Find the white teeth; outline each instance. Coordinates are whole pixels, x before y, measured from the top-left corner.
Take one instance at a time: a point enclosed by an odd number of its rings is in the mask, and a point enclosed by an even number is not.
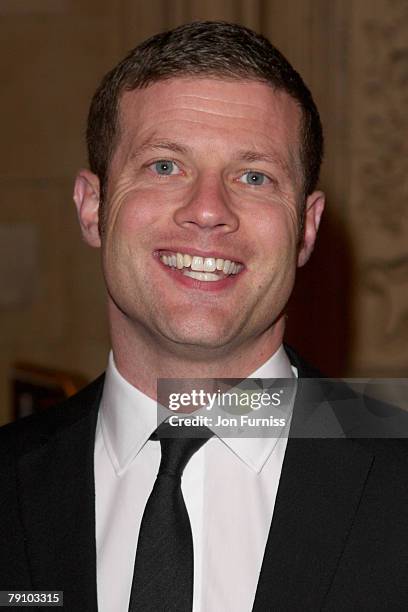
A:
[[[195,273],[204,273],[204,275],[209,274],[208,280],[220,280],[220,274],[211,274],[215,271],[222,272],[225,276],[230,275],[236,275],[243,269],[243,265],[227,259],[225,260],[221,258],[194,256],[178,252],[176,253],[160,254],[160,261],[164,264],[175,269],[182,270],[191,267],[191,271]],[[198,278],[197,275],[191,278]]]
[[[210,282],[218,281],[221,279],[217,275],[210,272],[197,272],[186,270],[183,273],[184,275],[197,280],[202,281]]]
[[[214,272],[216,269],[216,262],[214,258],[205,258],[204,261],[204,271],[207,272]]]
[[[177,263],[177,269],[182,269],[184,266],[184,261],[183,256],[181,253],[177,253],[176,257]]]
[[[225,275],[229,274],[231,262],[230,260],[225,260],[224,263],[223,267],[223,271]]]
[[[191,269],[194,271],[204,271],[203,260],[203,258],[198,256],[193,256],[193,258],[191,264]]]

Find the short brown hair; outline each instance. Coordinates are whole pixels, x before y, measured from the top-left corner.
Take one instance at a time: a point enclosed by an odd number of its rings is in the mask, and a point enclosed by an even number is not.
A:
[[[224,22],[199,21],[180,26],[172,30],[155,35],[138,45],[115,67],[105,76],[93,97],[88,117],[87,140],[90,169],[99,177],[101,186],[101,203],[103,203],[106,192],[109,165],[117,142],[120,129],[118,118],[118,109],[121,96],[124,92],[146,87],[154,82],[180,76],[211,76],[229,79],[248,79],[264,82],[279,90],[285,91],[298,103],[302,111],[301,146],[300,154],[303,167],[303,192],[305,197],[316,188],[323,154],[323,135],[319,114],[310,92],[300,76],[281,53],[264,37],[243,26]]]

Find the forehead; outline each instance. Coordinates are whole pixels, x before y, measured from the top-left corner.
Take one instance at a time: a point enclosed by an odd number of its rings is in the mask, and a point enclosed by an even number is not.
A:
[[[287,158],[293,157],[298,158],[301,112],[297,103],[285,92],[274,89],[266,83],[248,80],[229,80],[201,78],[174,78],[154,83],[146,88],[125,92],[121,97],[119,109],[119,119],[120,133],[119,148],[127,149],[155,138],[180,138],[187,137],[193,141],[196,137],[202,145],[207,140],[209,145],[228,148],[232,147],[269,148]]]

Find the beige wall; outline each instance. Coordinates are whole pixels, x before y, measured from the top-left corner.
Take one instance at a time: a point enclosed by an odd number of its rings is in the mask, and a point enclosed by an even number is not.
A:
[[[306,355],[331,374],[408,375],[408,219],[407,210],[408,180],[407,109],[408,95],[408,7],[405,0],[205,0],[149,0],[2,0],[0,7],[0,53],[2,138],[0,173],[0,242],[2,250],[0,265],[0,423],[9,419],[8,374],[14,360],[28,360],[42,365],[77,370],[90,379],[104,368],[108,348],[103,289],[97,254],[81,244],[71,197],[72,179],[77,168],[86,163],[83,135],[88,102],[99,79],[130,47],[156,31],[197,18],[218,18],[238,21],[265,33],[288,57],[305,78],[317,98],[326,131],[327,153],[321,182],[328,195],[328,212],[313,263],[299,276],[299,287],[289,317],[289,337]]]

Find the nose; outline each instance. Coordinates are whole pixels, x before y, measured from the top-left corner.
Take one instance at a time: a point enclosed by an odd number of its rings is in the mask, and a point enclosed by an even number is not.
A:
[[[212,230],[220,234],[235,232],[239,226],[239,218],[233,209],[231,199],[223,182],[222,178],[213,174],[202,175],[196,179],[194,186],[193,191],[188,194],[188,198],[183,203],[175,212],[174,217],[175,222],[181,227],[193,229]]]

